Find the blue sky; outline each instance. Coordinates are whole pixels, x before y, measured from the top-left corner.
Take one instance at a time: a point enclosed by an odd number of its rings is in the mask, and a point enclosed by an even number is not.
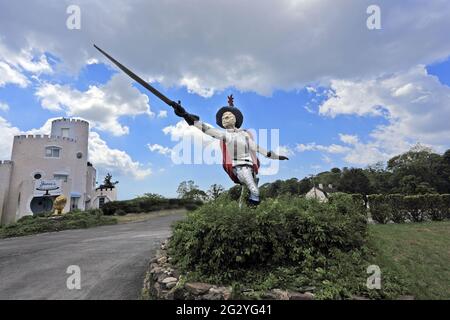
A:
[[[246,10],[252,10],[254,22],[259,24],[271,4],[265,1],[255,10],[248,4],[242,5],[242,15],[234,13],[235,26],[229,27],[218,19],[209,21],[210,30],[199,27],[198,17],[203,12],[185,7],[183,3],[162,5],[161,10],[182,10],[181,29],[169,26],[155,17],[149,21],[143,18],[142,12],[152,13],[153,4],[137,1],[123,10],[123,3],[113,1],[109,8],[99,2],[78,1],[83,19],[81,30],[56,29],[42,20],[64,22],[66,2],[47,8],[38,7],[33,0],[27,3],[40,19],[34,18],[20,10],[21,6],[1,1],[0,10],[0,55],[0,133],[4,138],[0,143],[0,158],[8,159],[13,135],[22,132],[45,132],[47,119],[65,116],[81,117],[89,121],[92,128],[90,156],[101,176],[110,171],[119,182],[119,198],[127,199],[148,191],[174,197],[179,182],[192,179],[205,190],[214,182],[230,188],[233,184],[219,165],[175,165],[168,152],[178,143],[171,138],[181,134],[197,136],[161,101],[130,80],[105,60],[92,46],[93,38],[102,47],[146,79],[170,98],[181,101],[184,107],[208,123],[214,124],[216,111],[227,102],[227,95],[234,94],[236,106],[244,113],[244,128],[279,129],[281,150],[291,159],[281,163],[277,175],[261,176],[261,183],[294,177],[300,178],[335,167],[364,167],[405,151],[418,142],[440,152],[449,148],[450,86],[450,47],[445,40],[449,25],[444,12],[450,13],[450,6],[432,1],[426,6],[416,1],[409,1],[410,18],[415,28],[405,28],[408,22],[396,19],[406,3],[380,1],[383,29],[369,32],[365,26],[367,2],[350,2],[322,22],[309,20],[307,14],[290,16],[292,12],[309,13],[313,16],[332,2],[318,1],[307,6],[301,1],[282,1],[269,19],[280,22],[263,36],[264,30],[254,30],[244,18]],[[232,14],[226,1],[203,7],[206,12]],[[122,33],[122,21],[131,21],[129,35]],[[322,34],[303,31],[304,24],[322,30]],[[418,21],[435,12],[435,21]],[[104,23],[94,20],[101,13],[106,14]],[[249,35],[240,37],[238,28],[245,28]],[[298,29],[298,39],[287,36]],[[170,41],[158,34],[154,29],[161,31]],[[294,10],[283,10],[294,4]]]

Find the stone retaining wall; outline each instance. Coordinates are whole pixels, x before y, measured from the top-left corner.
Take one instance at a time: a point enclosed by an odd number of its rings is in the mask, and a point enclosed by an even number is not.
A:
[[[220,286],[206,283],[194,282],[185,282],[182,275],[178,272],[170,262],[171,258],[167,254],[167,240],[161,244],[161,248],[157,253],[156,257],[151,260],[149,266],[144,282],[143,294],[143,298],[163,300],[228,300],[233,298],[232,287]],[[274,289],[259,296],[261,298],[271,300],[314,300],[314,294],[308,291],[302,292],[296,292]],[[254,290],[244,290],[239,298],[250,299],[257,299]],[[312,287],[305,289],[314,290]]]

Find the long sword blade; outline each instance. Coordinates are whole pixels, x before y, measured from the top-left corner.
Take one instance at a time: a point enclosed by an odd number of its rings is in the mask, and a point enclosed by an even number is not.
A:
[[[108,54],[104,51],[94,44],[94,47],[99,51],[105,56],[119,68],[134,80],[140,84],[167,104],[170,105],[174,102],[168,98],[152,86],[123,65]]]

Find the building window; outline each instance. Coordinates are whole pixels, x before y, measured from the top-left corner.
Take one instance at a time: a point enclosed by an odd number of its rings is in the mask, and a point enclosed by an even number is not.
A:
[[[50,147],[46,147],[45,152],[46,157],[58,158],[60,157],[61,149],[62,148],[52,146]]]
[[[102,207],[105,203],[105,197],[100,197],[99,200],[99,208],[103,208]]]
[[[71,210],[76,210],[78,209],[78,205],[79,199],[78,197],[71,197]]]
[[[61,131],[61,136],[67,138],[69,137],[69,128],[62,128]]]
[[[54,179],[58,180],[62,180],[63,182],[67,182],[68,178],[68,175],[62,174],[54,174]]]

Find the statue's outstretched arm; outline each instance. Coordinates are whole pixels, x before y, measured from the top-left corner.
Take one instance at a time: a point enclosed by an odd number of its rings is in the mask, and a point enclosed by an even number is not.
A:
[[[194,122],[194,126],[199,129],[206,134],[214,138],[222,140],[225,139],[225,132],[222,130],[215,128],[212,126],[203,122],[200,120]]]
[[[181,117],[185,119],[185,120],[190,126],[194,126],[206,134],[214,138],[219,139],[225,139],[225,132],[221,130],[215,128],[207,124],[200,120],[198,116],[186,112],[186,110],[182,107],[180,103],[173,103],[174,110],[176,115]]]
[[[275,152],[271,151],[268,150],[262,147],[255,143],[253,139],[250,137],[249,136],[248,143],[249,141],[249,146],[252,151],[257,152],[268,158],[276,160],[288,160],[288,158],[284,156],[276,154]]]

